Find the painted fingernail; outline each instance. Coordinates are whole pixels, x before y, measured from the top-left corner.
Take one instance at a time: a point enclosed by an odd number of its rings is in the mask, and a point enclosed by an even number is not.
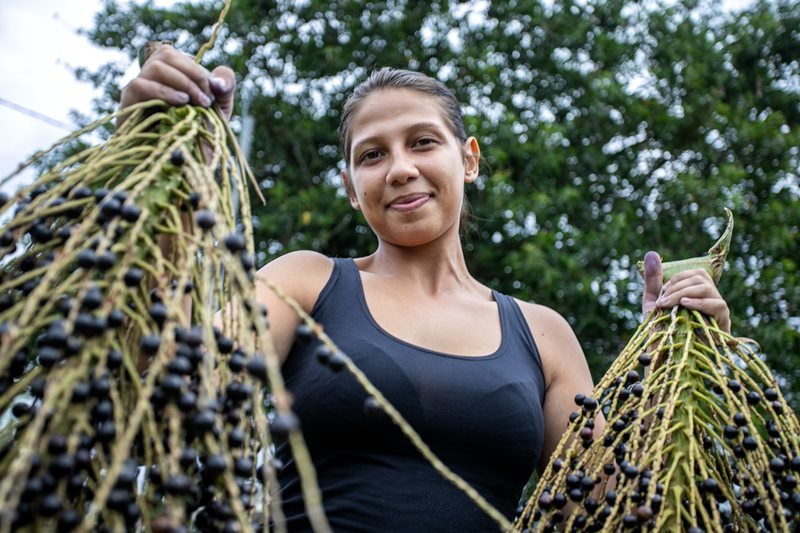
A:
[[[227,84],[224,79],[214,76],[213,76],[208,79],[210,85],[216,92],[221,93],[225,93],[228,89]]]
[[[184,104],[188,103],[190,100],[190,95],[186,93],[181,91],[177,91],[176,94],[176,99],[177,99],[179,103]]]
[[[209,107],[212,103],[210,98],[205,94],[201,92],[199,99],[200,105],[203,107]]]

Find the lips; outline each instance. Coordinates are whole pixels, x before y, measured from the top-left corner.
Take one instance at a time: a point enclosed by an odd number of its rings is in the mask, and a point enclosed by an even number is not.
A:
[[[389,203],[387,207],[402,211],[410,211],[422,206],[433,196],[427,193],[411,193],[396,198]]]

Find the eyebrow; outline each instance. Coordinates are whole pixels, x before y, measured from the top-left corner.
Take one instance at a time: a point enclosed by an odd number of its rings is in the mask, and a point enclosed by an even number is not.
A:
[[[402,130],[404,133],[415,130],[431,129],[441,133],[442,130],[441,125],[435,122],[424,121],[411,124],[406,127]],[[359,148],[363,145],[371,143],[380,137],[380,135],[375,135],[361,139],[356,143],[353,144],[351,152],[354,156],[358,152]]]

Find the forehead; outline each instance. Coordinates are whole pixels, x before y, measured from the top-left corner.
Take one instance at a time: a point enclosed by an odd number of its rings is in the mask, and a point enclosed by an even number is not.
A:
[[[370,138],[405,129],[419,123],[432,123],[447,131],[451,129],[438,98],[431,95],[410,89],[400,88],[389,88],[374,92],[365,99],[354,114],[352,124],[352,130],[351,145],[354,146],[364,139]]]

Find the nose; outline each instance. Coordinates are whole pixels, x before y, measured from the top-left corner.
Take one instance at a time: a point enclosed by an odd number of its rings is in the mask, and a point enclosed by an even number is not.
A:
[[[419,171],[413,159],[403,152],[397,152],[391,154],[390,165],[386,177],[387,184],[400,185],[404,184],[410,179],[414,179],[419,177]]]

